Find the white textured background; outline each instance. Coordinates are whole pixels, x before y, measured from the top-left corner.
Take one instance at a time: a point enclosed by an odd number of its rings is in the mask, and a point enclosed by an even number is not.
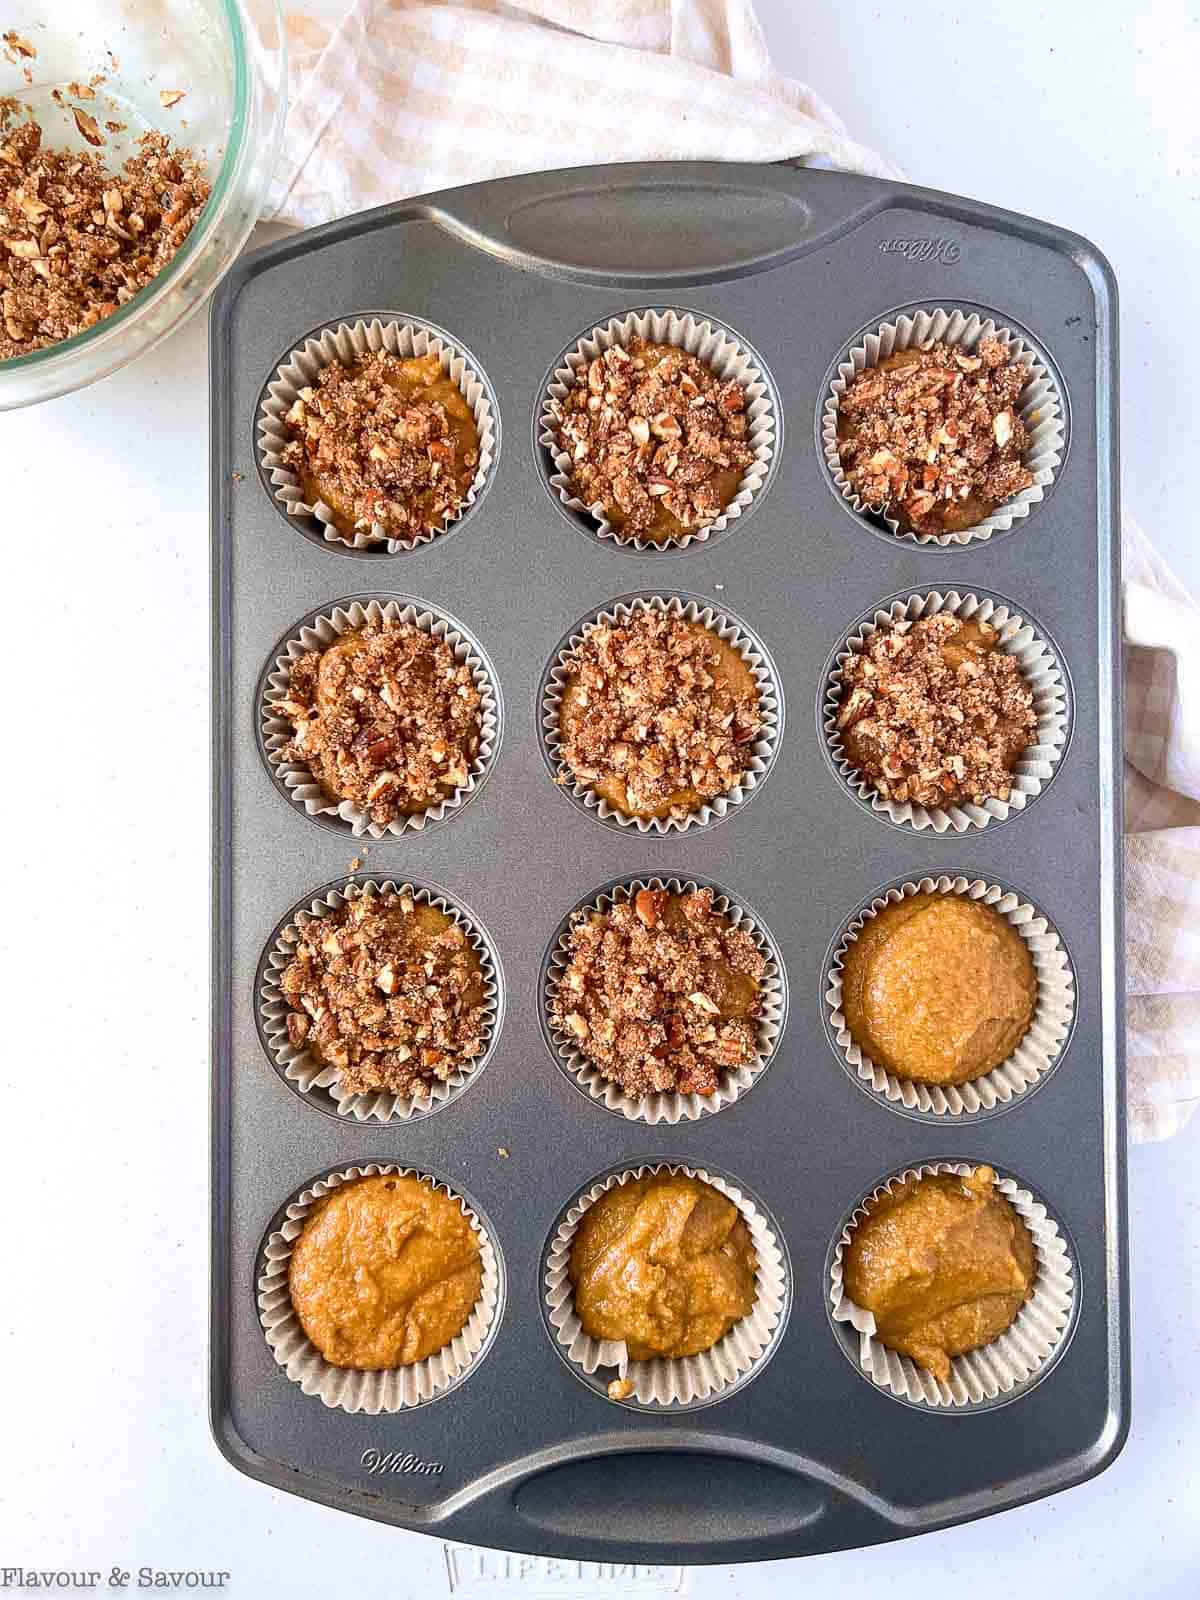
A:
[[[3,836],[11,897],[3,924],[6,1221],[0,1229],[0,1352],[4,1382],[0,1461],[0,1566],[232,1568],[235,1595],[407,1600],[446,1592],[441,1546],[292,1499],[238,1477],[218,1456],[205,1424],[207,1129],[207,573],[205,325],[199,320],[138,367],[87,393],[0,421],[8,675]],[[1200,315],[1196,7],[1165,0],[1134,15],[1120,0],[967,5],[759,2],[781,66],[819,86],[859,135],[887,150],[915,179],[1056,220],[1090,235],[1113,260],[1123,293],[1125,498],[1197,591],[1200,566],[1192,475],[1200,455],[1200,412],[1186,331]],[[1194,1600],[1200,1592],[1200,1348],[1200,1211],[1195,1180],[1200,1130],[1131,1154],[1135,1415],[1128,1449],[1105,1477],[1050,1501],[939,1535],[783,1567],[697,1570],[687,1580],[695,1596],[843,1595],[867,1584],[897,1600],[943,1594]]]

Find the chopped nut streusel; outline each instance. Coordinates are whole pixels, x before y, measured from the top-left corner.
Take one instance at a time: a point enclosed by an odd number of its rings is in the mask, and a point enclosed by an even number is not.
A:
[[[149,131],[138,140],[139,150],[117,174],[95,154],[43,148],[43,130],[35,120],[18,120],[17,102],[0,102],[0,362],[64,341],[115,312],[155,278],[183,245],[211,195],[203,164],[190,150],[173,148],[166,135]],[[92,145],[105,143],[94,119],[74,108],[80,130]]]
[[[842,699],[837,721],[847,755],[885,799],[936,807],[963,801],[1008,800],[1012,767],[1035,738],[1037,725],[1032,692],[1015,658],[997,649],[998,634],[988,623],[962,620],[943,612],[930,618],[878,629],[868,637],[864,651],[850,654],[842,669]]]
[[[970,526],[1034,480],[1021,461],[1029,439],[1015,402],[1029,379],[1029,367],[1010,356],[1000,340],[982,339],[974,351],[952,348],[941,342],[900,352],[861,372],[848,384],[839,402],[838,450],[846,478],[861,501],[885,508],[905,526],[920,532],[950,531]]]
[[[621,622],[593,626],[570,657],[560,720],[562,758],[578,782],[594,788],[627,814],[685,816],[704,801],[734,788],[752,759],[752,746],[763,724],[758,687],[749,668],[735,649],[700,623],[648,608]]]
[[[549,1004],[552,1023],[600,1072],[634,1098],[661,1091],[712,1095],[725,1073],[752,1060],[757,1052],[758,989],[766,962],[751,933],[713,911],[711,888],[677,896],[662,890],[642,889],[632,901],[618,901],[608,913],[586,913],[572,928],[567,940],[570,958]]]
[[[588,505],[603,504],[610,521],[624,532],[662,539],[712,521],[729,501],[754,454],[747,445],[746,391],[736,380],[722,381],[701,361],[682,350],[633,337],[625,347],[614,346],[585,366],[566,396],[551,405],[557,421],[556,448],[571,457],[570,477],[575,494]]]
[[[286,1022],[289,1042],[336,1068],[342,1086],[349,1094],[383,1090],[400,1094],[427,1093],[430,1079],[445,1079],[483,1051],[485,1026],[484,990],[479,958],[462,929],[444,914],[407,893],[367,891],[326,917],[298,916],[301,938],[279,981],[290,1008]]]
[[[297,659],[290,670],[287,696],[273,702],[274,710],[293,724],[295,732],[281,759],[303,763],[330,796],[351,801],[381,825],[436,804],[467,783],[480,741],[480,697],[468,665],[457,661],[451,646],[410,623],[385,619],[344,634],[324,651],[309,651]]]
[[[475,477],[479,462],[479,437],[474,418],[456,383],[444,373],[437,355],[401,358],[384,351],[367,351],[350,368],[335,360],[321,370],[314,385],[303,388],[285,417],[289,438],[281,454],[285,464],[298,474],[310,498],[328,503],[342,532],[366,532],[377,524],[388,536],[410,539],[442,525],[446,514],[458,512]]]

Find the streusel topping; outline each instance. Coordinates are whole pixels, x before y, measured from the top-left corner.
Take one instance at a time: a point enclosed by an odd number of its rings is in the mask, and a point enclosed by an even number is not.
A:
[[[610,523],[625,533],[660,539],[710,523],[733,497],[742,474],[755,458],[748,444],[747,394],[736,380],[721,381],[705,363],[681,349],[652,343],[636,335],[625,346],[615,345],[583,367],[571,389],[550,407],[557,421],[556,449],[571,456],[570,476],[574,493],[588,505],[603,504]]]
[[[711,1095],[724,1074],[755,1059],[758,1047],[759,984],[766,962],[752,934],[713,910],[713,891],[708,888],[685,894],[642,888],[632,900],[620,900],[606,913],[585,913],[566,937],[570,958],[550,1001],[551,1020],[581,1054],[633,1098],[661,1091]]]
[[[302,388],[285,417],[289,437],[281,458],[299,476],[307,494],[330,505],[342,532],[368,532],[377,524],[390,537],[410,539],[442,526],[446,515],[459,512],[479,466],[479,437],[472,412],[455,382],[444,373],[437,355],[402,358],[385,351],[367,351],[349,368],[336,359],[321,369],[313,385]]]
[[[402,1095],[428,1092],[430,1080],[443,1080],[484,1051],[486,1019],[481,962],[463,929],[442,912],[404,892],[368,890],[325,917],[303,914],[296,919],[301,937],[279,983],[290,1008],[286,1021],[289,1042],[336,1068],[341,1085],[349,1093],[387,1091]]]
[[[149,131],[138,140],[138,151],[116,172],[97,154],[44,147],[41,124],[27,117],[20,120],[17,101],[0,101],[0,361],[22,356],[70,338],[111,315],[148,285],[176,255],[198,220],[212,190],[202,161],[187,149],[175,148],[165,134]],[[89,145],[104,146],[105,134],[91,114],[73,107],[74,122]],[[94,100],[94,90],[89,85],[72,85],[71,90]],[[123,125],[107,123],[110,132]]]
[[[1029,438],[1016,403],[1030,376],[1028,365],[1012,357],[1000,340],[985,337],[972,352],[940,342],[899,352],[852,378],[839,401],[838,450],[846,478],[862,501],[885,508],[907,527],[920,532],[940,532],[969,526],[1034,481],[1022,462]]]
[[[1011,771],[1023,751],[1036,740],[1037,721],[1032,692],[1015,659],[997,648],[998,632],[985,622],[964,621],[944,612],[929,618],[877,629],[841,668],[842,693],[837,722],[848,757],[885,799],[936,807],[968,800],[978,805],[990,798],[1006,801],[1011,789]]]
[[[290,668],[287,696],[271,703],[275,711],[293,724],[294,732],[280,759],[304,764],[331,798],[350,800],[380,826],[440,803],[468,782],[481,739],[480,698],[469,664],[458,662],[450,645],[410,623],[385,618],[344,634],[325,650],[306,651]]]
[[[759,690],[749,667],[737,651],[704,625],[667,612],[647,608],[620,622],[602,622],[591,628],[570,657],[560,720],[562,758],[578,782],[594,788],[627,814],[684,816],[709,799],[733,789],[752,760],[752,746],[763,724]]]

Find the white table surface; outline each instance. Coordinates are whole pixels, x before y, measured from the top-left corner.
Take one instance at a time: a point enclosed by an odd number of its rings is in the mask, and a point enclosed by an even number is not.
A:
[[[2,1141],[9,1204],[0,1247],[4,1451],[0,1451],[0,1566],[37,1567],[227,1569],[237,1595],[403,1597],[446,1592],[441,1545],[311,1505],[243,1479],[219,1458],[206,1425],[207,1215],[207,569],[205,323],[198,320],[142,364],[92,391],[0,421],[6,512],[10,769],[3,784],[5,862],[16,897],[3,930],[7,1103]],[[1200,416],[1177,337],[1199,314],[1195,65],[1198,37],[1195,9],[1162,2],[1142,21],[1117,2],[979,7],[842,0],[833,8],[760,0],[780,65],[820,86],[861,135],[889,149],[914,179],[1056,219],[1093,237],[1113,260],[1123,291],[1126,501],[1200,590],[1196,517],[1175,464],[1200,458]],[[936,1591],[1007,1600],[1015,1593],[1192,1600],[1200,1590],[1200,1457],[1198,1122],[1175,1143],[1131,1152],[1134,1334],[1134,1430],[1122,1458],[1099,1480],[1025,1509],[902,1544],[768,1568],[696,1569],[685,1580],[692,1595],[797,1593],[835,1597],[867,1582],[900,1600]],[[1011,113],[993,86],[997,61],[1019,89]],[[573,1597],[580,1587],[560,1578],[551,1591]]]

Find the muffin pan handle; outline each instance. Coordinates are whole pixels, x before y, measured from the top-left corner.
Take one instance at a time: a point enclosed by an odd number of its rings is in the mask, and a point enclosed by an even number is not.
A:
[[[459,189],[434,214],[437,221],[472,244],[522,267],[568,274],[576,281],[629,286],[694,279],[718,271],[728,276],[769,264],[772,258],[790,256],[870,215],[882,203],[878,187],[848,174],[806,171],[801,195],[799,175],[781,164],[756,168],[752,181],[731,182],[729,166],[712,162],[626,163],[604,169],[567,169]],[[722,192],[719,209],[701,203],[718,189]]]

